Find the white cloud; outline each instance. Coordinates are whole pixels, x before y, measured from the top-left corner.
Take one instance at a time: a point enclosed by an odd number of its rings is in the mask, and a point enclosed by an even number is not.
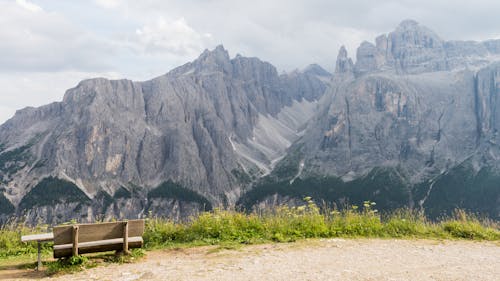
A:
[[[101,7],[110,9],[111,8],[115,8],[119,6],[120,4],[120,0],[94,0],[94,1],[97,5]]]
[[[135,39],[144,53],[149,54],[156,54],[160,55],[166,53],[182,56],[190,55],[194,53],[198,53],[208,46],[212,39],[211,34],[206,33],[202,34],[193,29],[182,17],[173,21],[166,21],[163,17],[159,17],[157,20],[140,28],[135,31]]]
[[[53,12],[47,12],[40,7],[24,0],[19,0],[15,2],[0,2],[0,37],[1,41],[0,48],[0,72],[7,71],[41,71],[80,70],[93,71],[108,68],[107,61],[102,57],[112,52],[112,45],[105,40],[100,39],[91,33],[80,28],[63,16]]]
[[[23,8],[32,12],[37,12],[42,11],[42,8],[39,6],[33,3],[29,2],[26,0],[16,0],[16,3]]]

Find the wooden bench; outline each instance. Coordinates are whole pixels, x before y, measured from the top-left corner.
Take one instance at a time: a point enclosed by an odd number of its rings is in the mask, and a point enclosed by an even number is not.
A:
[[[128,221],[103,223],[89,224],[80,224],[54,227],[53,231],[54,243],[53,253],[55,258],[74,256],[81,254],[88,253],[108,251],[119,251],[127,254],[131,248],[141,248],[143,244],[142,236],[144,231],[144,220],[130,220]]]

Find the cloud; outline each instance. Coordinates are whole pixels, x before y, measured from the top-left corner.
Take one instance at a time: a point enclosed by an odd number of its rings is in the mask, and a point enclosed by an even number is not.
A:
[[[32,12],[37,12],[42,11],[42,9],[41,7],[34,4],[25,0],[16,0],[16,3],[23,8],[28,10]]]
[[[2,43],[0,47],[0,72],[23,71],[47,71],[78,70],[95,71],[109,68],[109,63],[103,58],[107,54],[112,53],[113,45],[80,28],[59,14],[51,12],[47,12],[40,7],[25,0],[19,0],[15,2],[0,2],[0,10],[3,14],[0,18],[0,36]]]
[[[94,1],[97,5],[101,7],[110,9],[113,8],[118,8],[116,7],[120,6],[120,0],[94,0]]]
[[[170,22],[161,17],[160,17],[154,22],[143,26],[135,31],[134,41],[144,54],[160,55],[166,53],[182,56],[190,55],[195,53],[197,54],[209,45],[212,39],[211,34],[207,33],[202,34],[193,29],[182,17],[176,20]]]
[[[356,47],[364,40],[373,41],[377,35],[390,32],[404,19],[412,18],[434,30],[446,40],[465,40],[472,39],[481,40],[499,36],[500,17],[496,15],[500,7],[500,1],[483,0],[473,1],[456,0],[452,2],[445,0],[383,0],[379,1],[365,0],[340,1],[330,0],[314,0],[300,1],[278,0],[272,1],[262,0],[246,1],[224,0],[200,1],[193,0],[181,1],[136,1],[126,0],[115,11],[140,21],[146,21],[151,17],[156,18],[160,16],[175,18],[183,17],[193,29],[201,33],[211,33],[213,43],[222,43],[231,52],[260,57],[271,62],[283,70],[290,70],[314,62],[324,64],[332,68],[339,46],[347,45],[350,55],[355,56]]]

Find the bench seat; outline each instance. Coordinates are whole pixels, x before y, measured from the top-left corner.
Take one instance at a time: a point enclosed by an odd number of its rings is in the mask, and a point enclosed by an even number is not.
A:
[[[114,239],[109,239],[97,241],[86,242],[82,242],[78,243],[78,252],[82,254],[87,253],[99,252],[104,251],[110,251],[121,250],[123,246],[123,238],[116,238]],[[70,256],[73,248],[73,243],[68,244],[54,245],[53,249],[55,258]],[[128,237],[128,244],[130,249],[135,248],[141,248],[143,244],[143,238],[139,236],[135,237]]]

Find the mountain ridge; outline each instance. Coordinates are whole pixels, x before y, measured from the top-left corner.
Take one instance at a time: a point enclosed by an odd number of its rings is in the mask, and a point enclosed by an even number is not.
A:
[[[51,177],[62,179],[72,183],[94,201],[102,201],[123,186],[128,190],[140,185],[142,193],[131,208],[139,212],[153,203],[147,201],[147,193],[167,181],[176,182],[188,190],[193,190],[214,204],[234,204],[242,185],[241,180],[251,176],[249,170],[257,176],[271,165],[274,159],[285,153],[286,146],[296,137],[291,129],[302,125],[304,117],[292,118],[288,111],[301,109],[300,103],[311,103],[323,94],[326,84],[317,77],[326,74],[316,67],[320,75],[304,72],[279,75],[273,66],[256,58],[237,57],[230,59],[227,52],[221,45],[212,50],[203,52],[198,59],[151,80],[139,82],[98,78],[85,80],[66,92],[63,101],[38,108],[25,108],[0,127],[0,139],[7,152],[23,148],[14,155],[1,152],[5,159],[1,171],[4,194],[15,206],[44,178]],[[254,142],[255,134],[268,136],[270,128],[282,130],[282,142]],[[90,206],[88,213],[107,212],[105,206]],[[18,214],[27,210],[17,208]],[[160,201],[152,205],[164,206]],[[262,163],[262,168],[257,167],[255,163]],[[166,209],[183,207],[167,206]],[[36,213],[31,217],[41,217]]]
[[[238,55],[232,59],[221,44],[211,51],[206,50],[195,60],[178,67],[161,76],[142,82],[98,78],[85,80],[66,92],[63,101],[36,108],[24,108],[0,127],[0,200],[10,202],[1,216],[14,212],[30,221],[42,220],[56,223],[76,217],[89,220],[97,215],[112,217],[140,216],[150,211],[178,219],[213,206],[244,206],[248,209],[276,204],[296,204],[300,198],[311,194],[336,206],[376,198],[382,210],[406,207],[428,209],[434,218],[449,213],[454,207],[480,211],[494,218],[500,217],[500,190],[495,185],[500,169],[498,141],[500,80],[500,39],[481,42],[442,40],[436,33],[414,21],[405,20],[391,33],[377,37],[374,44],[365,41],[358,47],[355,64],[344,47],[340,47],[333,75],[315,64],[302,70],[280,75],[271,63]],[[52,179],[52,184],[83,192],[90,201],[74,202],[74,197],[59,195],[54,206],[39,206],[33,201],[43,189],[39,184],[45,179]],[[453,181],[460,196],[450,196]],[[128,195],[114,198],[117,191]]]

